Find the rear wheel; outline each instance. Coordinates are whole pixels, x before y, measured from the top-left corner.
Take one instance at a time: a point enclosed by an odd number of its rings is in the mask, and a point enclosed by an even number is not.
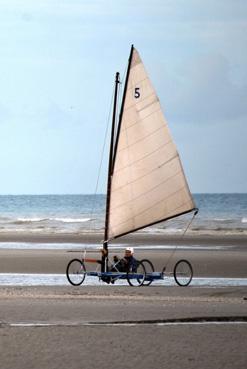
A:
[[[142,286],[145,280],[146,274],[145,268],[142,262],[138,262],[137,267],[136,267],[132,270],[131,268],[127,273],[127,280],[130,286]]]
[[[193,270],[191,264],[186,260],[181,260],[177,262],[174,268],[174,278],[176,282],[179,286],[188,286],[190,283],[192,279],[193,275]]]
[[[86,275],[86,269],[84,264],[81,260],[77,259],[74,259],[69,262],[69,263],[66,270],[66,275],[69,282],[70,283],[75,286],[79,286],[80,285],[84,282]]]
[[[145,259],[141,260],[141,262],[144,266],[145,267],[146,275],[145,279],[143,283],[143,286],[148,286],[152,283],[153,279],[152,279],[151,275],[155,270],[153,265],[151,261],[147,259]]]

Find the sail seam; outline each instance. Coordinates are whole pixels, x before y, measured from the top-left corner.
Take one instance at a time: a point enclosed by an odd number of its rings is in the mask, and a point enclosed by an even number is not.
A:
[[[134,232],[142,229],[148,227],[152,226],[152,225],[161,223],[172,219],[179,216],[187,214],[192,211],[196,209],[195,207],[194,207],[180,213],[172,215],[173,216],[168,216],[164,218],[158,220],[151,223],[146,224],[144,225],[125,232],[114,235],[112,231],[112,236],[109,240],[117,239],[118,238],[126,235],[132,232]]]
[[[152,112],[146,116],[137,120],[133,123],[132,124],[122,128],[122,131],[129,130],[127,129],[131,128],[137,124],[141,121],[143,121],[150,117],[151,116],[159,111],[163,112],[162,111],[160,106],[159,104],[159,108],[156,110]],[[153,102],[148,105],[149,106],[153,104],[157,102]],[[162,122],[163,126],[164,124],[164,119]],[[165,121],[165,126],[167,126],[166,122]]]
[[[147,154],[141,158],[137,160],[134,161],[128,165],[125,166],[115,171],[114,174],[116,174],[116,173],[125,169],[133,165],[150,156],[161,149],[166,146],[170,143],[174,143],[173,142],[171,138],[169,141],[162,145],[158,147],[158,148]]]
[[[127,107],[126,105],[124,109],[125,112],[132,108],[136,106],[137,107],[137,105],[142,103],[147,99],[154,95],[155,97],[156,95],[156,101],[159,102],[159,100],[155,92],[152,92],[150,95],[146,96],[137,103],[131,105]],[[142,110],[145,108],[140,109]],[[139,111],[137,109],[135,110]]]
[[[147,173],[142,176],[141,176],[137,178],[131,182],[129,182],[126,184],[118,187],[114,189],[112,189],[112,193],[113,193],[128,186],[129,184],[133,184],[133,183],[137,182],[145,177],[149,176],[152,173],[156,171],[162,167],[163,166],[167,164],[177,158],[178,158],[178,154],[177,154],[168,160],[160,164],[156,167]],[[172,177],[172,176],[168,178],[167,179],[167,180]],[[180,171],[181,173],[181,169],[180,167]]]
[[[130,148],[130,147],[135,145],[141,142],[157,133],[159,131],[163,129],[164,129],[164,125],[162,124],[161,126],[147,135],[142,137],[143,138],[139,139],[134,142],[130,144],[127,145],[129,146],[126,146],[118,150],[118,152],[121,152]],[[126,131],[127,133],[127,130]]]
[[[157,185],[151,188],[147,191],[144,192],[138,196],[134,198],[131,198],[131,200],[129,200],[113,208],[112,207],[112,211],[122,207],[129,203],[139,199],[140,198],[146,195],[156,189],[160,186],[167,182],[181,173],[181,170],[180,170],[168,178],[161,182]]]
[[[151,81],[150,80],[148,76],[147,76],[143,79],[135,82],[135,85],[139,83],[141,83],[147,80]],[[132,88],[133,90],[132,84],[133,86],[133,81],[131,81],[132,83],[130,87],[126,89],[128,90],[127,91],[131,90]],[[133,68],[131,68],[132,70],[132,74],[133,72]],[[151,84],[151,83],[150,81],[150,85],[153,87]]]
[[[187,186],[184,186],[180,188],[180,189],[176,191],[172,194],[166,197],[161,200],[160,200],[153,205],[145,209],[141,212],[140,212],[132,217],[122,222],[118,223],[115,226],[114,224],[114,228],[118,227],[120,225],[127,223],[133,218],[135,223],[135,219],[149,210],[153,208],[162,201],[163,201],[173,196],[177,193],[184,189]],[[185,206],[188,202],[188,204],[192,202],[191,199],[183,203],[179,206],[172,210],[172,212],[176,213],[177,209],[178,209]],[[154,224],[156,223],[155,221]],[[169,215],[168,216],[169,218]]]
[[[159,104],[159,110],[161,110],[160,104],[158,99],[155,100],[147,104],[142,108],[138,110],[138,114],[139,113],[144,110],[151,106],[152,105],[156,103],[157,104]],[[155,112],[151,113],[152,114]]]
[[[190,201],[187,201],[181,205],[173,210],[171,213],[175,212],[174,213],[175,216],[177,210],[182,207],[183,207],[188,203],[189,205]],[[148,208],[144,211],[140,213],[139,213],[133,217],[135,223],[135,218],[136,218],[144,213],[149,210],[152,209],[153,205],[152,207]],[[123,223],[127,223],[133,218],[129,218],[125,221],[120,223],[118,223],[114,226],[117,227],[120,225],[125,224]],[[168,214],[167,217],[168,218],[172,217],[173,216]],[[159,222],[159,220],[158,220],[153,223],[154,224]],[[146,226],[144,225],[142,228],[143,228]],[[158,203],[154,204],[157,205],[157,204]]]

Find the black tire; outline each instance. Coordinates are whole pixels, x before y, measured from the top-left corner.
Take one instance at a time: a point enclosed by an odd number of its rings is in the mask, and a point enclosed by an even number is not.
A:
[[[177,284],[184,287],[189,285],[193,277],[193,270],[191,264],[186,260],[179,260],[176,264],[174,268],[174,278]]]
[[[141,263],[144,264],[145,269],[146,273],[146,276],[144,281],[142,285],[145,286],[149,286],[153,281],[153,280],[148,278],[148,274],[153,273],[155,270],[153,265],[151,261],[147,259],[145,259],[141,260]]]
[[[145,280],[146,274],[145,267],[142,262],[138,261],[137,267],[133,270],[130,269],[127,273],[127,280],[130,286],[137,287],[138,287],[142,286]]]
[[[84,264],[81,260],[77,259],[72,259],[68,264],[66,271],[66,275],[69,282],[71,284],[74,286],[78,286],[82,284],[84,282],[86,275],[86,269]]]

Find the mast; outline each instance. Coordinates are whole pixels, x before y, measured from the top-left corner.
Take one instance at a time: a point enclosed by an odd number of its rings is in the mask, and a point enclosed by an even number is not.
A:
[[[116,119],[117,97],[118,93],[119,77],[119,72],[116,73],[115,81],[114,102],[113,107],[112,124],[111,133],[110,150],[109,155],[108,170],[107,191],[106,205],[105,226],[104,239],[103,246],[102,259],[101,270],[102,272],[107,271],[108,249],[108,239],[109,217],[110,197],[111,183],[111,179],[113,164],[113,155],[114,143],[115,125]]]
[[[125,102],[127,90],[128,83],[130,71],[130,67],[131,65],[134,47],[133,43],[131,46],[130,56],[129,56],[127,72],[126,76],[125,83],[122,100],[121,108],[119,116],[119,121],[117,134],[116,138],[116,142],[113,155],[113,160],[112,171],[113,173],[115,161],[117,149],[119,138],[123,113]]]

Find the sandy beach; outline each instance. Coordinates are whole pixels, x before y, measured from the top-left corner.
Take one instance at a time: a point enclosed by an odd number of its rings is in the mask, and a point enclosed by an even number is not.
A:
[[[114,254],[121,256],[126,245],[134,246],[136,259],[150,259],[154,265],[156,271],[161,271],[165,265],[168,272],[172,271],[176,262],[181,259],[188,259],[193,266],[194,276],[209,277],[221,277],[246,278],[247,252],[247,236],[220,236],[216,237],[208,236],[187,236],[182,238],[178,236],[167,236],[137,233],[137,234],[124,237],[120,241],[116,240],[109,245],[110,249],[110,259]],[[2,248],[0,246],[0,269],[2,273],[65,273],[66,267],[69,261],[74,258],[80,258],[84,255],[85,245],[87,245],[87,255],[96,258],[100,258],[100,252],[95,250],[100,248],[102,244],[102,234],[65,235],[13,234],[6,235],[0,234],[0,242],[8,242],[18,246],[18,243],[39,243],[39,249],[34,249]],[[52,243],[61,244],[61,249],[52,249]],[[71,244],[69,248],[65,250],[62,247],[63,243]],[[49,250],[41,247],[47,243],[51,244]],[[92,269],[96,266],[88,264],[86,268]],[[82,246],[80,247],[74,247],[74,243]],[[168,248],[160,249],[161,246]],[[156,250],[154,246],[158,246]]]
[[[75,287],[68,286],[0,287],[0,339],[1,369],[30,368],[82,368],[151,368],[245,368],[247,363],[246,351],[247,337],[247,287],[179,287],[155,286],[136,288],[125,286],[85,286]],[[166,237],[138,234],[121,239],[121,249],[116,248],[117,242],[112,245],[112,253],[120,255],[126,244],[134,245],[136,258],[150,258],[158,271],[166,262],[168,269],[172,271],[175,262],[181,258],[186,258],[192,263],[195,276],[212,277],[247,278],[246,266],[247,258],[246,237],[186,237],[182,240],[176,237]],[[0,235],[0,242],[11,242],[11,248],[0,248],[0,273],[64,273],[69,260],[82,255],[81,250],[72,246],[78,243],[100,246],[100,235],[66,236],[43,235]],[[12,242],[34,242],[42,244],[40,249],[15,249]],[[48,243],[71,243],[71,249],[41,249]],[[147,248],[154,245],[172,246],[171,248],[154,250]],[[97,258],[100,253],[90,250],[89,255]]]
[[[118,1],[108,0],[18,1],[1,1],[0,173],[0,369],[247,369],[247,224],[246,117],[247,1]],[[125,256],[132,246],[137,262],[116,264]]]
[[[20,368],[102,368],[171,368],[246,368],[247,320],[246,314],[247,294],[246,288],[163,288],[150,287],[146,288],[112,287],[99,287],[76,288],[68,287],[54,288],[50,287],[0,288],[1,319],[0,326],[1,344],[0,348],[1,358],[1,368],[7,369]]]

